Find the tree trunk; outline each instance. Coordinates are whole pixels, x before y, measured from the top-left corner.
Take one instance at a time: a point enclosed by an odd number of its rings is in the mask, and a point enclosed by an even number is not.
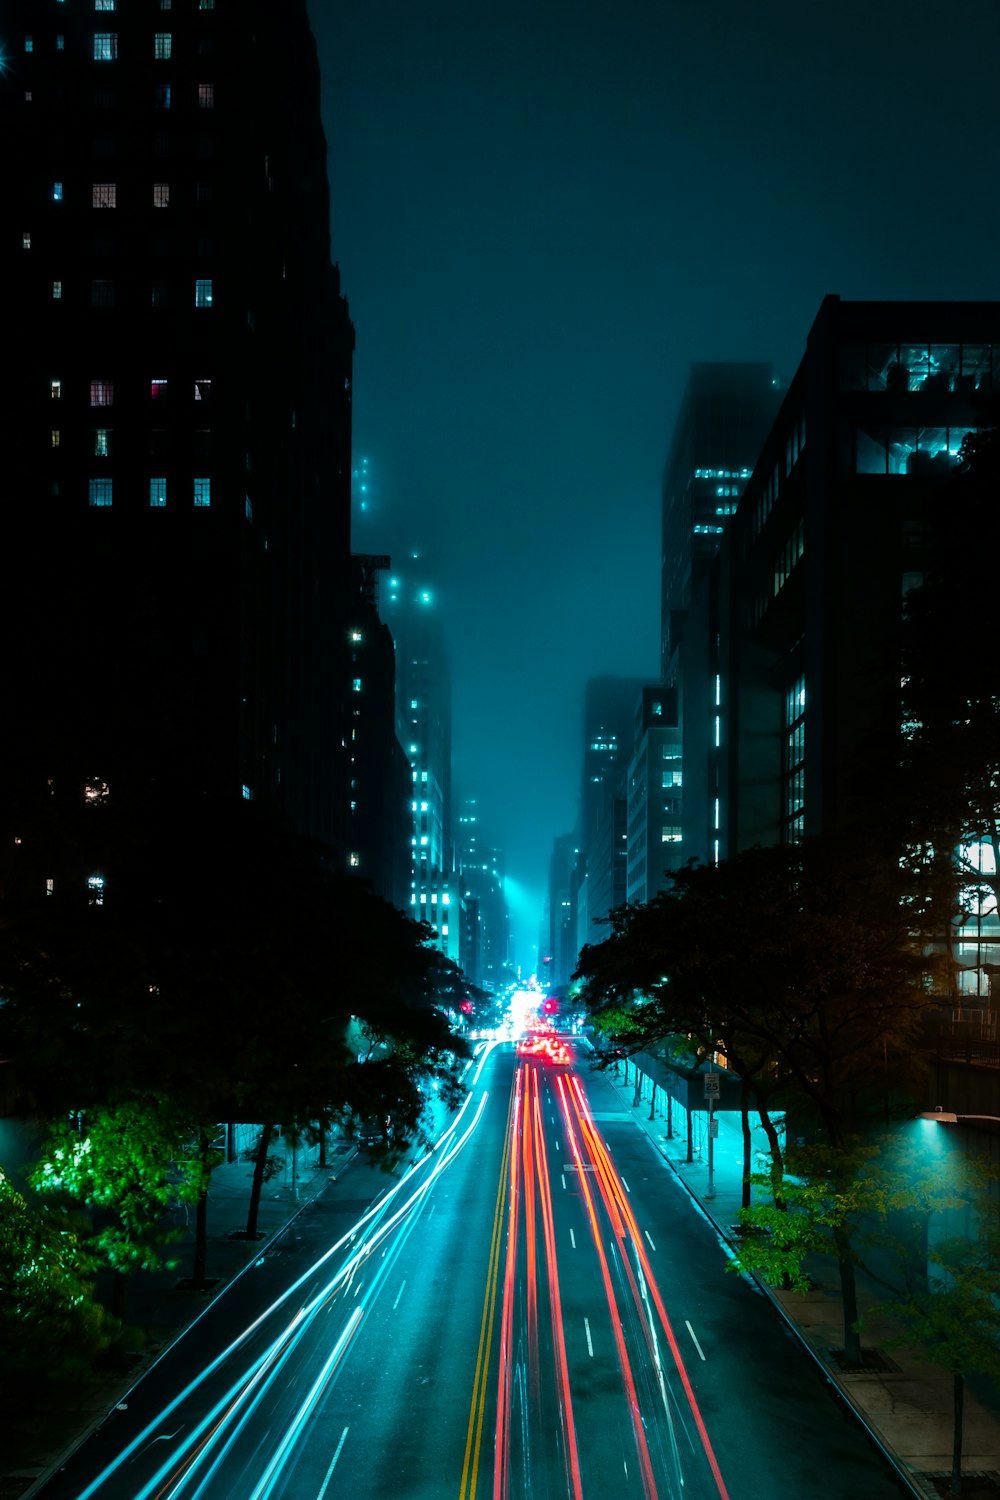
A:
[[[129,1283],[129,1276],[116,1268],[112,1274],[111,1299],[111,1315],[122,1324],[125,1320],[128,1299]]]
[[[654,1080],[652,1084],[651,1094],[649,1121],[655,1120],[656,1106],[656,1094],[657,1086]]]
[[[749,1116],[750,1100],[750,1090],[749,1081],[745,1076],[741,1083],[741,1119],[743,1146],[743,1165],[741,1207],[745,1209],[751,1207],[752,1197],[752,1187],[750,1179],[753,1168],[752,1155],[752,1140]]]
[[[266,1122],[263,1126],[256,1150],[246,1229],[245,1234],[247,1238],[256,1239],[259,1205],[269,1147],[276,1127],[274,1122]]]
[[[770,1171],[772,1195],[776,1209],[785,1210],[785,1203],[782,1190],[784,1163],[779,1137],[773,1122],[770,1117],[766,1101],[758,1098],[758,1114],[769,1143],[771,1160]]]
[[[666,1119],[667,1127],[666,1134],[668,1139],[672,1139],[674,1134],[672,1117],[673,1109],[672,1083],[668,1083],[665,1089],[666,1103]]]
[[[687,1132],[686,1151],[686,1163],[693,1163],[693,1112],[690,1107],[690,1102],[686,1113],[686,1128]],[[688,1091],[688,1097],[690,1101],[690,1085]]]
[[[634,1088],[633,1107],[638,1106],[641,1101],[642,1074],[637,1066],[635,1069]]]
[[[857,1299],[855,1267],[848,1231],[842,1227],[833,1230],[833,1237],[837,1252],[841,1286],[844,1326],[844,1362],[849,1365],[861,1365],[861,1348],[860,1335],[855,1326],[859,1318]]]
[[[953,1379],[953,1458],[951,1480],[949,1493],[955,1497],[961,1494],[962,1451],[964,1403],[964,1376],[960,1373],[955,1373]]]
[[[199,1151],[201,1166],[201,1187],[196,1206],[194,1256],[191,1280],[193,1288],[197,1290],[203,1289],[206,1283],[207,1255],[207,1206],[210,1172],[207,1163],[211,1143],[207,1130],[203,1129],[200,1134]]]

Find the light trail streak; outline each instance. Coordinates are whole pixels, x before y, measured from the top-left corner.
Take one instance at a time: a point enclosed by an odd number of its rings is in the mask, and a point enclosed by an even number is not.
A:
[[[656,1500],[657,1493],[649,1451],[630,1362],[619,1317],[609,1268],[594,1202],[583,1166],[577,1135],[570,1113],[565,1081],[559,1076],[557,1083],[559,1098],[570,1148],[578,1169],[580,1184],[600,1268],[610,1315],[613,1335],[615,1343],[641,1471],[643,1490],[648,1500]]]
[[[515,1073],[515,1106],[512,1112],[510,1128],[507,1247],[506,1252],[499,1352],[499,1374],[497,1400],[496,1446],[494,1456],[493,1500],[503,1500],[507,1493],[509,1478],[509,1455],[511,1396],[511,1365],[513,1338],[513,1313],[519,1210],[519,1193],[518,1189],[520,1153],[517,1146],[517,1134],[524,1069],[520,1064]]]
[[[296,1440],[307,1418],[318,1402],[333,1372],[343,1355],[362,1316],[362,1309],[356,1308],[296,1414],[258,1483],[250,1495],[249,1500],[264,1500],[273,1493],[274,1483],[284,1467],[289,1451]]]
[[[573,1076],[570,1081],[576,1112],[597,1164],[603,1171],[629,1229],[631,1240],[655,1306],[710,1468],[721,1500],[729,1500],[728,1492],[675,1335],[649,1262],[636,1221],[625,1196],[617,1187],[617,1175],[607,1153],[606,1144],[599,1139],[579,1078]]]
[[[508,1106],[508,1117],[504,1132],[504,1145],[500,1168],[481,1325],[462,1474],[459,1500],[471,1500],[476,1488],[484,1418],[486,1390],[491,1352],[503,1222],[504,1189],[507,1175],[511,1133],[511,1122],[514,1115],[515,1096],[512,1090]]]
[[[135,1500],[148,1500],[173,1469],[175,1488],[168,1493],[177,1495],[251,1395],[258,1401],[262,1393],[256,1387],[287,1338],[297,1344],[320,1307],[326,1304],[351,1278],[362,1262],[409,1216],[424,1199],[437,1178],[464,1148],[479,1122],[489,1096],[485,1089],[466,1131],[456,1138],[456,1132],[473,1098],[468,1094],[454,1119],[428,1153],[413,1164],[396,1185],[346,1232],[165,1406],[81,1493],[76,1500],[90,1500],[155,1433],[178,1407],[231,1358],[318,1270],[365,1228],[371,1233],[324,1287],[292,1319],[267,1348],[247,1368],[146,1486],[135,1496]],[[429,1171],[410,1197],[382,1222],[378,1223],[392,1201],[413,1178],[429,1165]],[[177,1478],[177,1465],[205,1436],[207,1443],[190,1458],[187,1476]],[[477,1081],[490,1049],[485,1051],[476,1073]],[[273,1371],[267,1374],[268,1383],[273,1379]]]
[[[575,1500],[582,1500],[582,1483],[566,1351],[560,1291],[552,1198],[540,1105],[537,1069],[531,1069],[531,1078],[535,1151],[538,1161],[538,1177],[546,1251],[551,1318],[554,1338],[554,1354],[557,1377],[561,1391],[560,1414],[563,1431],[563,1447],[569,1490]]]

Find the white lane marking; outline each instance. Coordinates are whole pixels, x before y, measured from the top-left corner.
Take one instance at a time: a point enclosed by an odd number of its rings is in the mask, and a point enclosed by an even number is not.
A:
[[[685,1320],[685,1324],[694,1343],[697,1351],[703,1361],[706,1361],[706,1357],[689,1321]]]
[[[627,1192],[631,1192],[629,1185],[622,1175],[620,1179]]]
[[[588,1350],[590,1357],[593,1357],[593,1347],[588,1318],[584,1318],[585,1331]]]
[[[321,1488],[317,1496],[317,1500],[322,1500],[326,1493],[335,1467],[345,1443],[349,1429],[346,1425],[342,1433],[328,1470]]]
[[[398,1306],[401,1297],[406,1284],[406,1279],[404,1278],[396,1298],[393,1304],[392,1310],[395,1311]]]
[[[554,1140],[556,1141],[554,1143],[556,1151],[560,1149],[560,1145],[558,1140]]]
[[[656,1248],[651,1236],[650,1235],[648,1230],[644,1230],[644,1234],[654,1252]]]
[[[570,1231],[570,1235],[572,1248],[576,1249],[575,1233],[571,1226]]]
[[[561,1173],[561,1183],[564,1191],[566,1187],[565,1175]]]

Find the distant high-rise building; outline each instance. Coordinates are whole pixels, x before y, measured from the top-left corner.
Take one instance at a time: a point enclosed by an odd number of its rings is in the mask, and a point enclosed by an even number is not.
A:
[[[682,828],[682,752],[677,689],[657,684],[644,687],[637,707],[635,745],[627,776],[627,865],[626,898],[630,903],[645,903],[659,891],[669,888],[669,872],[680,868]]]
[[[329,200],[316,52],[303,0],[239,3],[84,8],[48,0],[7,0],[0,90],[0,128],[11,143],[0,265],[17,298],[21,336],[0,361],[4,480],[0,506],[0,550],[6,562],[0,653],[4,683],[4,728],[0,746],[5,821],[31,800],[79,796],[94,777],[120,801],[215,796],[260,800],[344,858],[347,838],[346,684],[349,565],[352,326],[330,257]]]
[[[624,776],[634,749],[635,711],[643,685],[642,680],[605,676],[588,680],[585,688],[583,722],[584,741],[578,834],[576,897],[577,948],[607,935],[599,924],[613,908],[625,901],[627,864],[627,814]]]
[[[546,906],[547,921],[543,935],[541,968],[545,968],[545,960],[549,959],[550,981],[553,986],[563,986],[568,984],[576,962],[577,952],[573,914],[572,878],[576,859],[576,841],[573,833],[558,836],[554,841],[550,859]]]
[[[461,967],[472,983],[493,992],[501,989],[509,957],[510,937],[510,917],[504,889],[504,853],[483,836],[477,798],[465,798],[460,804],[458,816],[457,867],[456,879],[461,897]]]
[[[413,918],[429,923],[443,952],[458,962],[460,942],[458,894],[453,885],[454,858],[451,799],[451,677],[442,625],[431,588],[405,581],[395,574],[389,578],[386,617],[395,639],[397,670],[397,735],[411,766],[411,859],[409,909]]]

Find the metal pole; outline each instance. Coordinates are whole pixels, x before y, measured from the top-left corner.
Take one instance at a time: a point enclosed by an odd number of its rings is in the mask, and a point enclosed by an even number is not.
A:
[[[708,1150],[707,1154],[708,1170],[708,1183],[706,1197],[711,1199],[715,1197],[714,1174],[714,1148],[713,1125],[713,1112],[714,1100],[710,1097],[708,1103]]]

